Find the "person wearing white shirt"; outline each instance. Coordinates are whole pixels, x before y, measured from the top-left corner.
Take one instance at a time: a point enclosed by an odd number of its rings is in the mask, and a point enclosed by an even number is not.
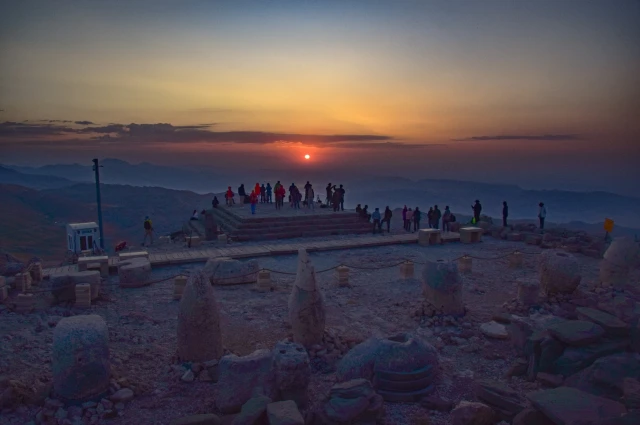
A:
[[[545,207],[543,202],[539,202],[539,211],[538,215],[539,221],[539,225],[541,233],[543,233],[544,229],[544,224],[546,216],[546,207]]]

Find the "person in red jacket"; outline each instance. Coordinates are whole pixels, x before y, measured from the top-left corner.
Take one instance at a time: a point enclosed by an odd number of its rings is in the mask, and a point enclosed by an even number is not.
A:
[[[280,184],[275,190],[276,200],[276,207],[277,209],[281,209],[283,205],[283,200],[286,194],[286,190],[285,190],[283,185]]]
[[[230,186],[229,185],[228,189],[225,194],[226,204],[228,206],[232,206],[233,202],[234,204],[234,198],[233,200],[234,194]]]
[[[253,190],[250,195],[250,199],[251,211],[252,214],[255,214],[258,201],[258,195],[257,195],[255,190]]]

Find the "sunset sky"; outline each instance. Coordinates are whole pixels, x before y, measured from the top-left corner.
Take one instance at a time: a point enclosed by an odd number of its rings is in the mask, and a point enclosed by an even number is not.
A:
[[[630,193],[629,179],[640,180],[640,2],[635,0],[435,1],[422,0],[298,1],[24,0],[0,3],[0,163],[23,164],[87,161],[96,156],[175,164],[214,164],[222,169],[242,164],[267,166],[362,167],[373,173],[419,177],[470,178],[559,188],[604,189],[620,183]],[[303,154],[312,155],[305,166]]]

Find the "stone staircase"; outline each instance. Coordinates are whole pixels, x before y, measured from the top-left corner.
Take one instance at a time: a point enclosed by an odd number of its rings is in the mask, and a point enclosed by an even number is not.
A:
[[[273,217],[242,217],[224,206],[211,210],[218,224],[233,240],[240,241],[267,240],[296,238],[303,237],[318,237],[336,235],[363,234],[372,233],[372,224],[366,222],[361,219],[353,212],[343,212],[332,214],[326,214]]]

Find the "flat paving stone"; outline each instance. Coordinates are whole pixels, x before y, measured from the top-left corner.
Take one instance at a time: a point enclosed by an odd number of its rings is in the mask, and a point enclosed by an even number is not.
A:
[[[597,341],[603,337],[606,331],[599,325],[589,321],[575,320],[569,320],[564,322],[553,325],[548,328],[549,333],[554,337],[567,345],[576,346],[581,346],[588,345]]]
[[[602,420],[619,417],[627,412],[624,405],[615,401],[605,398],[596,396],[573,388],[565,387],[536,392],[528,394],[528,397],[536,409],[540,411],[556,425],[575,425],[586,419],[597,420]]]

